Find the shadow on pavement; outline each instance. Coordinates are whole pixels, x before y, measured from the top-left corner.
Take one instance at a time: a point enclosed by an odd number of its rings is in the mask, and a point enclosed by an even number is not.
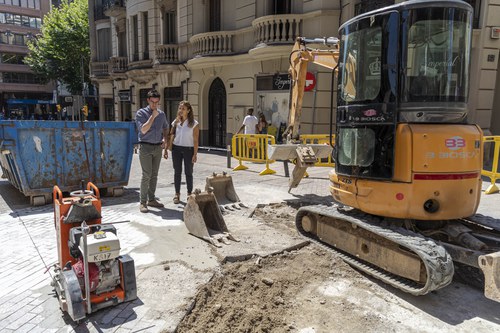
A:
[[[306,194],[302,195],[298,194],[291,194],[296,198],[292,199],[288,199],[284,200],[286,203],[292,207],[297,208],[304,206],[319,205],[325,205],[329,206],[333,204],[333,199],[331,195],[321,196],[314,194]]]
[[[12,210],[28,207],[30,207],[30,198],[25,196],[9,182],[6,180],[0,180],[0,196],[8,207]]]

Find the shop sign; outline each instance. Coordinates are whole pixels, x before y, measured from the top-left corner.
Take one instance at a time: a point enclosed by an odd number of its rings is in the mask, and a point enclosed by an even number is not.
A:
[[[130,90],[123,90],[118,92],[118,96],[120,101],[130,101]]]
[[[273,76],[273,85],[272,90],[289,90],[290,86],[291,80],[288,74],[277,74]]]

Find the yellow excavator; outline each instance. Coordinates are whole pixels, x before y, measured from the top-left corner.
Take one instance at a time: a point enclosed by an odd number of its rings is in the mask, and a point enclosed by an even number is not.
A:
[[[357,16],[339,27],[339,38],[298,38],[290,55],[290,71],[292,86],[287,143],[284,147],[269,147],[270,159],[296,158],[297,164],[290,178],[290,188],[297,186],[309,166],[332,149],[336,168],[330,172],[330,192],[337,203],[335,207],[315,206],[301,207],[296,217],[296,228],[304,236],[335,251],[349,264],[391,285],[414,295],[423,295],[448,285],[456,272],[483,285],[486,297],[500,302],[500,224],[493,219],[475,215],[481,195],[482,131],[477,125],[467,124],[467,112],[472,24],[472,7],[464,1],[419,1],[404,2]],[[336,91],[335,142],[332,147],[321,145],[298,145],[301,113],[307,67],[312,63],[328,68],[336,75],[337,88],[332,84],[332,94]]]

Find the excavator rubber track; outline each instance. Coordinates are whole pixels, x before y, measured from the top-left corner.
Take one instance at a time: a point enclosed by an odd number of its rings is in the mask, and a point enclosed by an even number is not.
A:
[[[381,221],[374,216],[368,215],[357,210],[345,210],[341,207],[335,206],[318,206],[303,207],[298,210],[296,218],[296,227],[301,235],[326,249],[335,253],[352,266],[388,284],[405,292],[415,295],[423,295],[446,286],[452,281],[454,270],[452,259],[443,246],[437,244],[431,240],[401,227],[387,226],[381,225]],[[397,275],[369,262],[360,259],[358,254],[349,253],[330,244],[319,237],[304,230],[302,221],[305,216],[314,219],[318,226],[323,223],[323,227],[327,227],[340,224],[366,234],[375,242],[392,246],[400,250],[407,252],[410,257],[414,256],[426,270],[422,275],[424,280],[416,281]]]

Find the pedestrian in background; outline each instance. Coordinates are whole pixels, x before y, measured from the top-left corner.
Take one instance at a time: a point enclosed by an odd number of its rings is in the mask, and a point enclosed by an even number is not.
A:
[[[136,118],[136,125],[138,130],[139,152],[139,158],[142,170],[142,174],[140,190],[140,211],[144,213],[148,212],[148,206],[160,208],[165,206],[162,203],[158,202],[155,196],[159,169],[163,150],[165,147],[164,158],[168,158],[167,143],[168,145],[168,131],[169,125],[165,113],[158,108],[160,101],[160,94],[154,89],[147,92],[147,98],[148,106],[137,111]]]
[[[257,126],[259,121],[258,120],[253,114],[253,108],[249,108],[247,111],[247,116],[244,118],[242,126],[240,128],[237,133],[238,135],[244,128],[244,134],[256,134]]]
[[[199,127],[198,122],[194,118],[193,110],[191,104],[187,101],[180,101],[178,111],[180,115],[180,119],[176,119],[171,125],[176,127],[174,131],[175,135],[172,147],[172,158],[174,170],[174,177],[175,195],[173,200],[176,205],[180,202],[180,191],[183,162],[187,189],[187,194],[191,195],[193,188],[193,167],[197,160],[197,156],[199,140]]]
[[[267,134],[268,132],[268,124],[264,114],[260,112],[259,117],[259,121],[257,126],[258,132],[258,134]]]

